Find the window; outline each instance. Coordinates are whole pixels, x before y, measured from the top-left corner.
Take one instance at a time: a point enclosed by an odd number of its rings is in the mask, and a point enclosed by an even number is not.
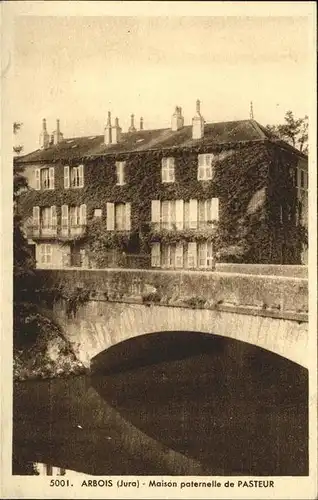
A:
[[[80,212],[80,207],[76,206],[71,206],[69,210],[70,219],[70,223],[71,227],[76,227],[80,225],[81,225]]]
[[[78,166],[70,167],[65,165],[64,170],[64,188],[67,189],[71,187],[74,188],[80,188],[84,187],[84,165],[80,165]]]
[[[198,257],[199,263],[198,261],[199,268],[212,268],[213,266],[213,251],[212,244],[213,243],[209,242],[198,243]]]
[[[52,262],[52,246],[49,244],[41,244],[40,247],[40,260],[41,264],[51,264]]]
[[[126,162],[122,161],[120,162],[116,162],[116,171],[117,181],[117,185],[124,185],[125,183],[125,170]]]
[[[83,204],[79,206],[72,206],[68,207],[67,205],[62,205],[61,210],[61,231],[62,235],[66,236],[70,234],[74,235],[80,235],[82,232],[84,226],[86,226],[86,206],[87,205]]]
[[[162,245],[162,252],[161,259],[162,267],[171,268],[175,267],[175,245]]]
[[[199,154],[198,157],[198,180],[211,180],[212,178],[212,162],[214,155],[212,154]]]
[[[162,158],[162,182],[174,182],[175,180],[175,159],[172,157]]]
[[[160,267],[160,243],[153,243],[151,247],[151,266],[154,267]]]
[[[131,227],[131,203],[106,203],[106,210],[107,230],[120,230],[118,231],[126,230],[130,231]]]
[[[171,229],[176,226],[176,210],[175,200],[170,200],[168,201],[163,201],[161,204],[161,227],[165,229]]]
[[[35,189],[38,190],[49,190],[54,189],[54,173],[55,175],[54,167],[51,167],[47,168],[35,169]]]
[[[94,217],[98,218],[102,217],[102,209],[95,209],[94,212]]]
[[[188,244],[187,253],[187,257],[186,261],[187,263],[187,267],[191,269],[192,268],[196,268],[197,266],[197,246],[196,242],[189,242]]]
[[[50,207],[46,207],[41,209],[41,224],[42,228],[49,229],[51,224],[51,211]]]
[[[205,227],[209,225],[213,226],[213,222],[218,221],[219,216],[218,211],[218,199],[216,198],[205,200],[200,200],[198,206],[199,204],[198,211],[199,227]]]

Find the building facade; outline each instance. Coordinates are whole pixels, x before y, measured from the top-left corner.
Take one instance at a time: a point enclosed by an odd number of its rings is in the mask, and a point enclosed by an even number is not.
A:
[[[103,135],[64,139],[58,120],[56,130],[50,137],[43,120],[39,149],[15,160],[16,165],[23,166],[30,188],[19,196],[18,210],[22,216],[29,244],[33,246],[38,267],[147,267],[160,268],[213,269],[216,260],[240,262],[300,264],[306,262],[306,233],[308,214],[308,166],[307,157],[291,146],[270,136],[266,129],[253,120],[246,120],[207,124],[201,114],[200,104],[197,100],[195,113],[191,125],[184,125],[181,107],[176,107],[169,129],[144,130],[142,118],[137,131],[132,114],[129,130],[123,134],[117,117],[113,123],[109,112]]]

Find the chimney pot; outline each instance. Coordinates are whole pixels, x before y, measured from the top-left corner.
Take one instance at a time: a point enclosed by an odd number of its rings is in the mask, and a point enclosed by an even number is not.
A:
[[[41,149],[46,149],[48,146],[49,148],[50,139],[49,135],[47,131],[46,120],[47,119],[43,118],[42,123],[42,128],[39,139],[39,144]]]
[[[128,132],[136,132],[136,129],[134,125],[134,114],[131,114],[131,124],[128,130]]]
[[[140,130],[143,130],[143,119],[141,116],[140,121]]]
[[[203,138],[204,134],[204,119],[201,114],[200,109],[200,102],[199,98],[196,102],[196,114],[193,118],[192,121],[192,138],[195,139],[199,139]]]
[[[182,108],[176,105],[174,114],[172,116],[171,123],[171,127],[172,131],[177,131],[184,127],[184,119],[182,115]]]

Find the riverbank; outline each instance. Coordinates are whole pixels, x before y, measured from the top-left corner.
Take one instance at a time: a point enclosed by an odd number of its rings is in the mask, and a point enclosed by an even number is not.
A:
[[[57,326],[48,319],[41,317],[41,323],[40,334],[37,335],[33,342],[20,345],[14,349],[13,358],[13,377],[15,381],[20,381],[32,379],[43,379],[61,377],[66,377],[72,375],[87,374],[87,369],[77,358],[71,343],[65,338]]]

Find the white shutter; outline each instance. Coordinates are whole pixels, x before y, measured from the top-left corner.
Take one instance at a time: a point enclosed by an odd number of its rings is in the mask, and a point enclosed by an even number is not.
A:
[[[126,203],[125,206],[125,229],[129,231],[131,230],[131,203]]]
[[[189,242],[188,245],[188,260],[187,265],[188,263],[188,268],[196,268],[197,266],[197,246],[196,242]]]
[[[107,211],[107,215],[106,213],[107,219],[107,230],[114,230],[115,226],[115,210],[114,203],[107,203],[106,205]]]
[[[178,243],[176,244],[175,255],[175,267],[178,268],[183,268],[183,243]]]
[[[51,225],[53,230],[55,230],[57,226],[57,217],[56,206],[51,206]]]
[[[197,228],[197,222],[198,208],[198,204],[196,199],[190,199],[189,204],[189,227],[192,228]]]
[[[205,242],[206,243],[201,242],[198,246],[199,267],[202,268],[206,268],[207,256],[207,243]]]
[[[212,198],[211,201],[211,216],[213,221],[218,221],[219,219],[219,199],[217,198]]]
[[[49,170],[49,189],[54,189],[54,176],[55,172],[54,171],[54,167],[50,167]]]
[[[176,200],[175,204],[176,220],[176,225],[177,229],[183,229],[184,223],[184,204],[183,200]]]
[[[198,157],[198,180],[200,180],[204,179],[205,175],[205,155],[203,154],[199,154]]]
[[[82,164],[83,165],[79,165],[78,170],[79,179],[79,183],[78,187],[84,187],[84,165]]]
[[[39,229],[40,223],[40,210],[39,206],[34,206],[33,209],[33,226],[37,229]]]
[[[151,266],[154,267],[160,267],[160,243],[158,242],[154,243],[153,243],[151,247]]]
[[[155,228],[158,229],[159,229],[160,225],[160,200],[152,200],[151,203],[151,222],[156,225]]]
[[[35,190],[39,190],[41,189],[40,176],[40,169],[36,168],[38,169],[35,169]]]
[[[162,158],[161,164],[162,182],[167,182],[168,180],[167,163],[167,158]]]
[[[86,204],[82,204],[81,206],[80,204],[80,224],[81,226],[85,226],[86,224]]]
[[[70,177],[69,166],[64,166],[64,188],[67,189],[70,187]]]
[[[68,232],[69,220],[69,209],[68,205],[62,205],[61,210],[61,220],[62,232],[66,233]]]

